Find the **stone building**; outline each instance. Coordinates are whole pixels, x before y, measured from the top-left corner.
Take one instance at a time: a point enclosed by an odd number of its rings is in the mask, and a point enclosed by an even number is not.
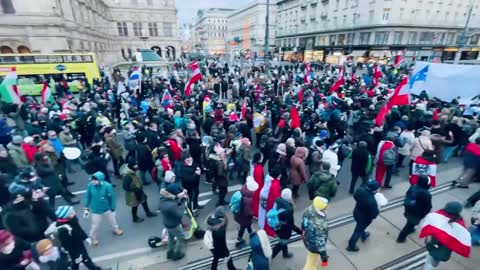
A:
[[[98,64],[113,64],[129,60],[138,49],[154,49],[165,59],[173,59],[177,57],[180,41],[177,36],[175,0],[0,0],[0,53],[55,53],[78,52],[96,52]]]

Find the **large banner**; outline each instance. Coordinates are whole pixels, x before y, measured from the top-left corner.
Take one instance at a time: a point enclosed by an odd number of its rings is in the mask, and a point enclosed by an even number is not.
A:
[[[414,94],[418,94],[425,90],[430,97],[435,97],[448,102],[455,98],[460,97],[459,102],[466,104],[474,97],[480,94],[480,66],[476,65],[461,65],[434,63],[417,61],[415,64],[412,76],[415,77],[415,74],[421,73],[427,70],[425,80],[414,80],[410,90]]]

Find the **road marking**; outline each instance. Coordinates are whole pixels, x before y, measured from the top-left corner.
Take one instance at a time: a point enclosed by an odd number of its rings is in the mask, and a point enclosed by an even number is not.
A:
[[[92,260],[97,263],[99,262],[112,260],[114,259],[123,257],[136,255],[144,253],[150,253],[154,250],[152,248],[146,247],[144,248],[139,248],[127,251],[114,253],[107,255],[97,257]]]
[[[242,187],[242,185],[240,184],[236,184],[238,185],[230,186],[228,188],[228,192],[232,192],[240,190]],[[209,192],[204,192],[199,194],[199,197],[203,197],[212,195],[214,194],[213,191],[207,191]]]

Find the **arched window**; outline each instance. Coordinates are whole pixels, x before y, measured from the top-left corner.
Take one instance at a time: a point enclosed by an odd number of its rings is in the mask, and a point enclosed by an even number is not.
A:
[[[27,47],[22,45],[17,48],[18,52],[18,53],[23,54],[30,54],[31,52],[31,50]]]
[[[1,46],[0,49],[0,54],[13,54],[14,52],[12,48],[8,46]]]

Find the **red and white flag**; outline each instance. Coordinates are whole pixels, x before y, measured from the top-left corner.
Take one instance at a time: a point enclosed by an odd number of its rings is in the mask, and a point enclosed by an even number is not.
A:
[[[244,98],[241,109],[241,115],[240,119],[245,119],[246,117],[246,98]]]
[[[412,185],[416,185],[420,176],[424,175],[428,177],[430,180],[430,186],[435,187],[437,187],[436,186],[437,164],[435,162],[427,160],[420,156],[418,157],[417,157],[413,163],[412,168],[412,173],[410,176],[410,184]]]
[[[403,52],[398,52],[396,56],[395,55],[395,60],[394,64],[397,68],[402,65],[405,64],[405,59],[404,52],[402,53]]]
[[[465,225],[464,221],[461,219],[450,223],[451,215],[442,210],[437,211],[429,214],[425,217],[420,234],[420,238],[431,236],[436,239],[440,243],[452,251],[464,257],[469,257],[471,249],[471,236]]]
[[[291,119],[290,126],[292,129],[299,128],[301,126],[301,122],[299,114],[297,109],[295,105],[293,105],[291,109],[290,115]]]
[[[48,82],[44,82],[42,91],[41,92],[42,100],[42,104],[46,105],[45,104],[50,101],[53,101],[53,98],[52,93],[47,83]]]
[[[340,87],[340,86],[344,85],[345,81],[344,78],[343,67],[341,64],[339,67],[339,73],[338,75],[340,76],[338,80],[333,84],[330,90],[330,94],[331,93],[337,92]]]
[[[306,63],[305,64],[305,71],[304,80],[305,84],[310,84],[310,79],[311,69],[310,64]]]
[[[185,85],[185,90],[184,92],[186,96],[190,96],[191,94],[191,89],[193,85],[194,84],[199,81],[201,80],[202,76],[198,63],[195,61],[188,65],[188,68],[190,68],[192,72],[191,77],[186,86]]]
[[[405,77],[396,88],[393,95],[392,95],[387,104],[382,107],[377,115],[376,119],[375,120],[377,126],[381,126],[385,118],[385,117],[392,108],[393,106],[408,105],[409,103],[409,92],[408,77]]]
[[[382,73],[379,69],[378,65],[376,65],[374,66],[373,83],[374,87],[377,87],[379,83],[379,79],[382,75]]]

